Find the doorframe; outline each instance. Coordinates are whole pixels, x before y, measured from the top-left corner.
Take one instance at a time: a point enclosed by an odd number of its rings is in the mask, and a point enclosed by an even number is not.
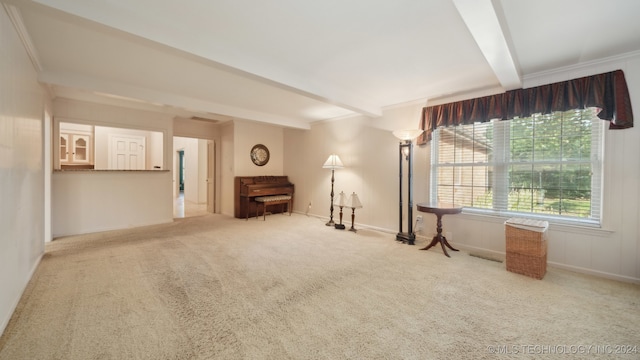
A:
[[[59,157],[59,148],[52,148],[53,132],[53,118],[48,109],[45,109],[43,116],[43,141],[44,145],[43,152],[44,188],[44,231],[43,235],[45,243],[52,241],[52,194],[51,190],[52,186],[52,177],[53,161],[54,157]]]
[[[210,213],[215,213],[215,205],[216,201],[215,186],[215,142],[212,140],[207,139],[207,211]]]
[[[207,167],[205,172],[206,186],[206,207],[208,213],[216,213],[216,202],[217,198],[216,189],[216,147],[216,141],[209,138],[201,138],[190,136],[185,136],[173,135],[172,144],[175,144],[175,138],[183,138],[207,141],[206,161]],[[179,195],[179,151],[184,151],[184,147],[176,148],[174,146],[174,167],[174,184],[173,188],[175,200]]]

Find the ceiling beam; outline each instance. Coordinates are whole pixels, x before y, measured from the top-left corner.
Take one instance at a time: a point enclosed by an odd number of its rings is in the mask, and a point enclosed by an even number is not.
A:
[[[455,5],[463,20],[505,91],[522,87],[522,81],[514,57],[509,48],[505,33],[500,23],[496,9],[492,3],[492,0],[454,0]]]
[[[297,76],[286,69],[278,68],[255,59],[249,58],[227,51],[216,51],[214,47],[203,47],[199,40],[187,36],[168,27],[156,26],[147,26],[136,18],[136,14],[126,14],[109,2],[81,2],[65,0],[31,0],[34,2],[137,36],[202,58],[233,69],[261,82],[274,86],[314,99],[338,106],[371,117],[377,117],[382,115],[382,107],[356,94],[345,91],[333,86],[318,78],[308,78]]]
[[[238,119],[250,120],[299,129],[310,129],[310,125],[305,121],[231,106],[175,94],[124,84],[102,79],[88,77],[70,73],[52,72],[43,71],[39,73],[38,80],[43,83],[53,85],[79,89],[96,93],[116,95],[121,98],[129,98],[133,101],[143,102],[158,106],[165,105],[194,112],[219,114],[228,116]],[[167,112],[160,109],[159,112]]]

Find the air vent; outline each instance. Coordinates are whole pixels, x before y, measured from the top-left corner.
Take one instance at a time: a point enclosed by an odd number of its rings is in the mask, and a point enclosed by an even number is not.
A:
[[[194,120],[203,121],[211,122],[216,123],[218,122],[218,120],[212,119],[196,116],[192,116],[190,119]]]

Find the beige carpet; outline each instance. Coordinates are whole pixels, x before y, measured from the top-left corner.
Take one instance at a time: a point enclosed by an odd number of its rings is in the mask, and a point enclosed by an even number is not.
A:
[[[550,268],[543,281],[507,272],[503,264],[458,252],[447,259],[438,248],[425,251],[395,242],[394,235],[363,229],[356,233],[328,228],[321,219],[295,214],[291,215],[269,215],[266,222],[254,219],[245,221],[215,214],[181,219],[170,224],[59,239],[48,245],[46,254],[0,341],[0,359],[404,359],[617,358],[640,359],[640,287]],[[632,354],[614,354],[623,350]]]

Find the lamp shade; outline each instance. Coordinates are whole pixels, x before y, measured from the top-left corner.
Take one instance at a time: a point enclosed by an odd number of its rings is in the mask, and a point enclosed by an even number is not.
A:
[[[363,206],[359,199],[357,194],[354,191],[349,197],[347,201],[346,206],[347,207],[354,209],[358,208],[362,208]]]
[[[346,195],[342,190],[338,195],[336,200],[333,204],[340,207],[344,207],[346,203],[347,197],[346,199]]]
[[[331,154],[325,163],[324,162],[323,168],[334,169],[339,169],[344,167],[344,166],[338,155],[332,154],[332,156]]]
[[[405,141],[412,140],[416,138],[421,135],[424,131],[425,130],[417,129],[407,129],[403,130],[399,130],[393,131],[393,135],[399,139]]]

